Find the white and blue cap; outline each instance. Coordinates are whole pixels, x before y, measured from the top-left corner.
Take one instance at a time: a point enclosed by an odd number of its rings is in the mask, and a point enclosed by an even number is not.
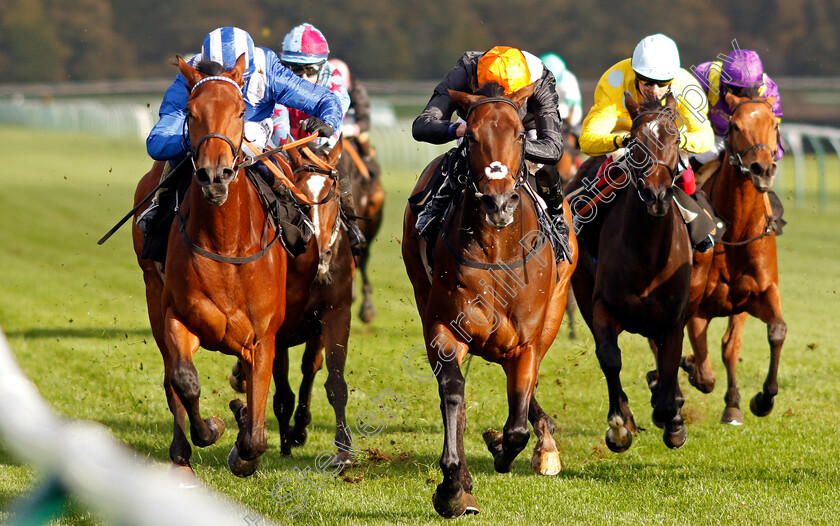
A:
[[[202,44],[201,53],[202,58],[223,64],[228,70],[234,66],[238,57],[244,53],[246,57],[246,70],[243,77],[250,77],[255,70],[254,59],[254,43],[252,37],[244,30],[234,27],[222,27],[213,31],[206,36]]]

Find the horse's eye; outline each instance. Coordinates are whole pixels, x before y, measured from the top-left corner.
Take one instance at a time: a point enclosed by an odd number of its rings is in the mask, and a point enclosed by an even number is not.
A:
[[[734,123],[730,123],[730,125],[733,131],[739,132],[740,130],[740,128]]]

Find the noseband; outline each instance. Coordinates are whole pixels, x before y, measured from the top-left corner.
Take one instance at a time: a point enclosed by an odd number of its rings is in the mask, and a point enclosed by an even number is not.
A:
[[[776,148],[772,150],[769,146],[763,143],[757,143],[741,151],[736,151],[731,143],[733,135],[732,134],[733,126],[730,117],[727,133],[727,138],[724,144],[725,149],[729,157],[729,162],[732,166],[736,167],[744,174],[751,178],[751,172],[745,165],[743,158],[754,151],[761,150],[767,151],[775,161],[780,141],[780,131],[778,125],[776,127]],[[772,105],[764,99],[750,99],[741,102],[732,107],[733,117],[736,109],[745,104],[752,103],[761,103],[765,104],[772,109]]]
[[[519,114],[519,107],[512,101],[503,97],[487,97],[477,101],[470,106],[464,119],[468,121],[473,110],[478,106],[489,103],[504,103],[513,107],[517,114],[517,119]],[[518,189],[524,182],[525,164],[525,142],[523,139],[520,160],[520,165],[517,173],[513,176],[514,190]],[[477,184],[489,174],[486,169],[477,179],[473,176],[470,170],[470,181],[460,181],[464,184],[468,182],[472,184],[476,196],[482,196]],[[461,145],[462,153],[469,163],[469,139],[465,137]],[[492,164],[501,164],[496,161]],[[491,164],[491,169],[495,167]],[[511,172],[507,170],[508,175]]]
[[[243,121],[243,129],[240,135],[240,143],[237,147],[230,138],[223,134],[215,132],[208,133],[198,140],[196,144],[191,147],[191,154],[194,171],[198,169],[195,164],[195,160],[198,156],[199,149],[204,142],[212,138],[220,139],[226,142],[231,149],[234,159],[231,167],[235,173],[238,165],[242,146],[242,141],[244,138],[244,118]],[[227,77],[219,76],[210,76],[202,79],[193,86],[189,94],[191,94],[201,85],[207,82],[214,81],[223,81],[235,86],[238,94],[242,97],[242,91],[238,84],[233,80]],[[188,112],[185,122],[185,127],[188,137],[190,116]]]

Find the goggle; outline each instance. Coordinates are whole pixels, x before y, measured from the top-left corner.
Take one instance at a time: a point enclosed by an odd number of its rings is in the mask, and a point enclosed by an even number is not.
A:
[[[665,81],[662,81],[650,79],[637,74],[636,73],[636,77],[640,84],[647,86],[656,86],[661,88],[671,86],[673,79]]]
[[[300,64],[284,62],[283,65],[290,69],[295,76],[317,76],[320,72],[325,62],[321,62],[316,64]]]

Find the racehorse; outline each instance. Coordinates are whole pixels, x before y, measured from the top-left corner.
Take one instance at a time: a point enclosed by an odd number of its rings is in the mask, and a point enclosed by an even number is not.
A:
[[[436,243],[433,267],[427,270],[426,245],[415,229],[416,217],[410,208],[405,211],[402,253],[421,317],[429,361],[438,381],[444,427],[444,447],[440,462],[444,478],[433,495],[433,505],[444,518],[479,512],[464,454],[463,437],[466,422],[462,362],[468,352],[501,365],[506,373],[509,411],[503,434],[493,430],[483,433],[497,472],[508,472],[529,439],[528,419],[532,423],[538,439],[530,465],[544,475],[555,475],[562,466],[553,436],[554,422],[541,408],[535,397],[539,365],[559,329],[577,251],[574,233],[568,235],[573,260],[555,264],[554,253],[545,235],[540,234],[535,196],[524,182],[524,130],[517,108],[533,93],[534,84],[524,87],[507,98],[501,96],[501,88],[493,83],[481,94],[472,95],[449,90],[450,98],[467,111],[468,188],[441,227],[441,234]],[[438,156],[423,172],[413,193],[421,192],[443,158]],[[566,220],[571,224],[571,213],[566,210]]]
[[[162,278],[153,261],[141,258],[143,236],[135,222],[132,231],[135,252],[144,275],[147,302],[152,331],[164,359],[164,390],[175,422],[170,451],[174,469],[191,473],[191,447],[186,437],[185,416],[189,416],[192,443],[203,448],[216,442],[225,430],[223,421],[215,416],[203,420],[199,409],[200,390],[199,377],[192,358],[199,347],[235,356],[243,362],[247,384],[247,405],[236,399],[230,403],[240,431],[228,457],[228,466],[236,476],[251,476],[267,446],[264,424],[266,403],[274,358],[274,339],[285,315],[286,255],[266,217],[258,192],[240,169],[245,107],[242,90],[245,61],[243,54],[229,72],[218,64],[200,63],[201,73],[178,56],[178,65],[190,89],[186,112],[194,175],[169,235],[165,273]],[[164,163],[159,163],[140,181],[135,195],[135,205],[156,186]]]
[[[339,448],[332,463],[343,465],[350,463],[351,444],[346,425],[345,410],[348,393],[344,375],[351,315],[352,281],[354,266],[348,238],[339,218],[338,183],[334,167],[343,148],[340,142],[327,154],[306,152],[306,146],[301,148],[309,156],[305,159],[297,148],[288,150],[295,177],[294,184],[310,203],[309,216],[315,228],[315,234],[308,243],[307,250],[289,263],[286,297],[286,317],[277,335],[274,368],[275,387],[274,406],[281,437],[281,454],[290,455],[292,446],[304,445],[307,437],[307,427],[311,421],[310,404],[314,377],[323,364],[322,350],[326,348],[327,380],[325,384],[328,400],[335,410],[336,422],[335,444]],[[297,408],[294,412],[294,428],[288,427],[296,399],[288,380],[289,347],[306,343],[301,360],[302,377]],[[245,383],[241,365],[238,361],[231,374],[231,386],[241,393]]]
[[[618,335],[624,330],[646,336],[653,341],[657,360],[658,381],[652,384],[653,421],[665,428],[663,439],[668,448],[680,448],[686,440],[686,431],[680,412],[682,401],[677,378],[689,295],[692,249],[686,227],[673,202],[673,185],[678,156],[679,131],[675,123],[675,98],[668,94],[664,108],[658,100],[637,103],[626,93],[624,102],[632,118],[631,141],[622,171],[612,177],[615,188],[626,188],[598,206],[596,219],[601,229],[593,232],[588,225],[583,226],[580,261],[572,281],[579,308],[596,341],[596,354],[607,381],[609,397],[607,445],[615,453],[629,449],[637,427],[620,381],[621,351],[617,342]]]
[[[376,314],[372,301],[373,288],[370,283],[367,269],[370,255],[371,245],[377,234],[382,224],[385,193],[381,182],[379,165],[372,159],[366,160],[360,157],[355,141],[344,138],[342,141],[345,154],[341,156],[337,168],[348,174],[352,183],[352,190],[356,212],[360,217],[358,224],[366,240],[365,246],[361,248],[361,252],[357,257],[357,264],[362,280],[363,296],[359,311],[359,318],[365,323],[371,323],[375,318]]]
[[[761,391],[752,398],[749,409],[757,416],[766,416],[772,410],[778,389],[777,374],[781,351],[787,328],[781,313],[775,233],[770,223],[771,211],[768,197],[777,169],[775,156],[779,143],[779,125],[771,109],[775,98],[741,97],[727,94],[725,99],[733,111],[729,124],[726,151],[720,170],[707,181],[704,188],[719,215],[730,223],[728,229],[712,254],[698,254],[695,266],[711,264],[707,279],[692,285],[692,295],[701,297],[697,310],[687,323],[688,333],[694,354],[683,359],[682,366],[688,373],[690,383],[702,392],[709,393],[714,389],[715,378],[709,362],[706,334],[710,318],[729,316],[729,325],[722,340],[722,353],[728,379],[722,423],[741,425],[744,419],[739,406],[740,398],[736,380],[736,366],[739,356],[742,328],[748,313],[766,322],[770,353],[770,367]]]

